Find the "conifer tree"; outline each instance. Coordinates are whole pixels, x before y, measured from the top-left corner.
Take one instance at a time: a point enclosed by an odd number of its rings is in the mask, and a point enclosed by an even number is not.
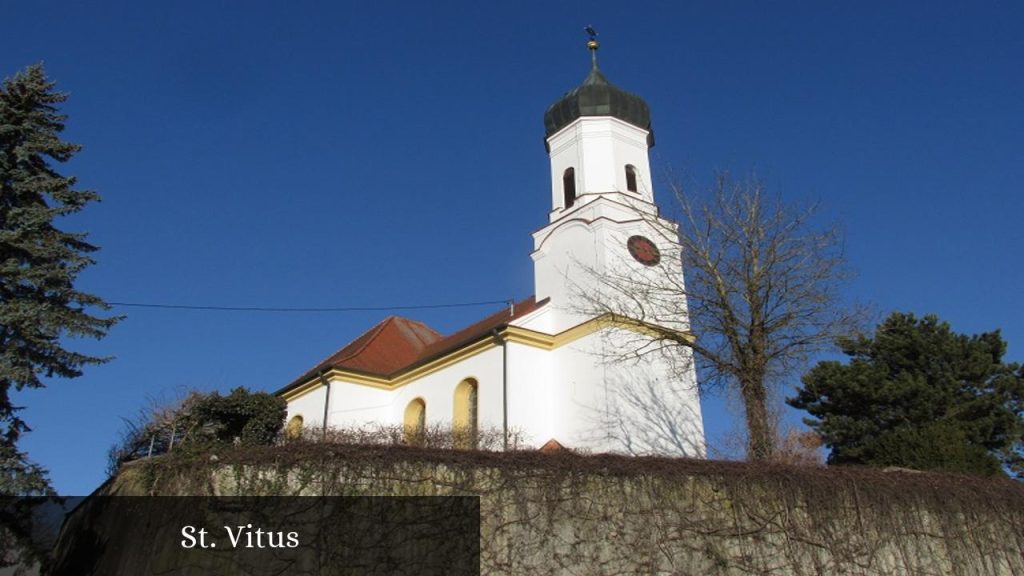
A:
[[[806,374],[796,396],[787,401],[791,406],[808,411],[815,419],[805,420],[831,449],[829,464],[857,464],[961,472],[990,476],[1008,472],[1024,478],[1024,367],[1003,361],[1006,345],[998,331],[971,336],[955,333],[948,324],[931,315],[917,319],[913,314],[894,313],[878,326],[873,337],[842,338],[839,343],[850,362],[823,361]]]
[[[0,458],[0,493],[39,492],[44,473],[15,448],[20,435],[31,428],[19,417],[19,408],[12,404],[11,391],[44,386],[43,378],[80,376],[83,366],[105,362],[105,358],[78,353],[65,347],[67,337],[102,337],[119,318],[94,316],[89,309],[105,310],[109,307],[98,297],[75,289],[77,275],[94,261],[89,255],[98,248],[87,242],[85,233],[63,231],[56,225],[59,218],[77,212],[100,197],[93,191],[76,189],[76,178],[59,174],[52,165],[68,161],[81,147],[60,139],[66,117],[57,108],[68,96],[55,90],[55,83],[47,79],[42,65],[34,65],[5,80],[0,91]]]

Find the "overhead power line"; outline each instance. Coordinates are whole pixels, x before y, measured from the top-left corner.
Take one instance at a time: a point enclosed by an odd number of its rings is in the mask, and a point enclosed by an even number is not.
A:
[[[434,309],[469,307],[500,304],[508,304],[512,300],[493,300],[489,301],[414,305],[381,306],[367,307],[326,307],[322,308],[292,307],[261,307],[189,305],[154,303],[116,302],[107,302],[112,306],[157,309],[180,310],[257,312],[290,313],[328,313],[378,311],[411,310]]]

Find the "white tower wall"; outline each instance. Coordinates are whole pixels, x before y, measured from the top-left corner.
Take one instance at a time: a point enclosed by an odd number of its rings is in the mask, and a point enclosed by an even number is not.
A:
[[[609,192],[627,192],[626,165],[635,167],[637,179],[637,191],[634,195],[650,203],[654,202],[648,155],[648,140],[649,132],[612,117],[583,117],[548,138],[551,171],[552,211],[550,215],[550,222],[560,218],[565,214],[563,177],[567,169],[574,168],[577,197]],[[592,198],[581,198],[569,211]]]
[[[535,293],[538,300],[548,298],[547,312],[532,319],[523,326],[557,335],[607,311],[681,332],[689,331],[677,224],[660,217],[653,195],[648,154],[648,131],[613,117],[580,117],[548,139],[551,170],[551,209],[548,225],[534,233]],[[567,446],[595,451],[705,455],[702,417],[692,356],[687,349],[630,356],[629,352],[641,349],[647,336],[623,328],[607,327],[551,352],[551,400],[558,416],[552,421],[552,435]],[[653,266],[636,261],[626,246],[631,236],[643,236],[657,247],[661,260]],[[575,170],[575,203],[566,207],[563,176],[568,168]],[[637,191],[627,190],[626,165],[634,167]]]

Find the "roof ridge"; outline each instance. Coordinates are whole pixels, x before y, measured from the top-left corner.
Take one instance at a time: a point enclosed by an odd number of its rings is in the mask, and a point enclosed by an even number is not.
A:
[[[428,324],[422,321],[402,316],[396,316],[398,315],[390,317],[397,320],[401,320],[405,322],[418,325],[423,327],[431,331],[440,335],[435,329]]]
[[[383,331],[387,324],[391,323],[398,317],[395,315],[389,315],[368,331],[371,335],[361,346],[349,354],[338,359],[337,362],[341,362],[355,357],[365,350],[372,342],[376,340]],[[367,332],[365,332],[341,348],[336,354],[342,351],[347,347],[367,334]],[[327,361],[334,356],[332,355],[327,358]]]
[[[315,364],[316,368],[320,368],[357,341],[367,335],[373,332],[373,336],[368,339],[371,341],[377,337],[383,329],[383,327],[394,315],[385,318],[372,327],[347,342],[332,352]],[[359,347],[356,351],[345,356],[341,359],[349,359],[355,356],[360,352],[365,349],[366,343]]]
[[[452,345],[456,345],[467,338],[472,338],[475,332],[479,330],[481,326],[491,325],[488,330],[504,325],[535,310],[541,304],[546,303],[548,299],[544,299],[538,304],[535,294],[513,303],[512,309],[506,306],[473,323],[461,328],[424,348],[412,365],[425,359],[434,356],[439,350],[443,350]],[[395,374],[409,367],[404,367],[392,373],[388,376]]]

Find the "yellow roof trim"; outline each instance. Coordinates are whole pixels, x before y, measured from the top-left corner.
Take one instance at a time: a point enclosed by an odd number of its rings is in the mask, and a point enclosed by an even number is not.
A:
[[[696,338],[691,333],[678,331],[637,320],[606,314],[582,323],[555,335],[551,335],[517,326],[506,326],[497,334],[505,341],[529,346],[549,351],[564,346],[604,328],[617,327],[639,333],[658,337],[671,334],[676,338],[691,342]],[[337,381],[388,390],[392,390],[466,359],[498,346],[498,341],[492,337],[479,340],[436,359],[390,378],[364,374],[341,368],[331,368],[323,374],[328,381]],[[281,394],[282,398],[290,402],[316,389],[321,383],[318,375],[304,383]]]

